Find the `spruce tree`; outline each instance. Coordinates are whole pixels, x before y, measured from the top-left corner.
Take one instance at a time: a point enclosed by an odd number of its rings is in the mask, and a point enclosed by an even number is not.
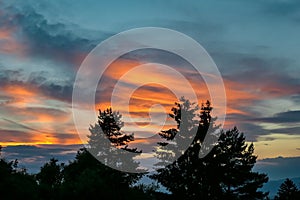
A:
[[[88,147],[82,149],[78,152],[75,160],[65,167],[63,172],[64,176],[64,182],[62,186],[64,199],[86,199],[98,197],[105,199],[114,199],[118,200],[129,199],[134,199],[136,195],[142,195],[143,199],[147,199],[142,191],[136,190],[131,186],[138,181],[142,174],[124,172],[123,169],[130,169],[138,171],[139,163],[132,158],[142,152],[134,148],[129,148],[128,144],[135,139],[133,134],[127,134],[122,131],[123,124],[122,120],[122,116],[119,112],[115,112],[110,108],[103,111],[99,109],[98,122],[89,127],[90,133],[88,143]]]
[[[128,145],[130,142],[134,140],[134,134],[128,134],[123,132],[122,128],[125,124],[121,121],[122,116],[119,112],[115,112],[110,108],[103,111],[99,110],[98,122],[94,125],[89,128],[91,134],[87,137],[89,138],[88,145],[89,146],[88,150],[99,160],[105,164],[116,169],[120,171],[138,171],[139,163],[134,161],[134,157],[141,153],[141,151],[139,151],[135,148],[129,148]],[[142,170],[139,171],[142,172]]]
[[[280,187],[276,196],[275,195],[275,200],[298,200],[300,197],[299,191],[297,187],[293,181],[289,179],[286,179],[280,186]]]
[[[159,182],[171,192],[174,199],[187,199],[191,200],[196,199],[261,199],[265,198],[268,194],[258,191],[268,179],[266,175],[251,171],[254,165],[257,157],[253,155],[254,149],[253,144],[246,144],[244,135],[235,128],[226,132],[222,131],[217,143],[212,145],[214,146],[208,155],[203,158],[199,158],[199,153],[202,148],[209,148],[203,145],[203,141],[207,134],[212,134],[218,127],[214,124],[216,119],[210,116],[212,109],[209,101],[201,105],[199,117],[200,117],[196,127],[197,131],[196,135],[187,149],[177,160],[166,167],[157,170],[157,174],[150,176]],[[187,137],[192,129],[195,128],[193,120],[196,118],[197,106],[193,106],[194,109],[183,105],[192,105],[187,99],[182,103],[177,103],[173,109],[171,114],[180,127],[182,122],[191,123],[184,126],[191,129],[185,128],[177,130],[176,135],[181,131],[186,131],[180,134]],[[172,138],[167,138],[165,133],[170,130],[162,132],[163,137],[167,139],[163,147],[164,148],[171,144]],[[158,159],[170,158],[170,156],[163,156],[158,152]],[[180,116],[188,116],[189,119],[184,119]],[[167,154],[173,154],[169,150]],[[186,115],[181,115],[183,111]]]

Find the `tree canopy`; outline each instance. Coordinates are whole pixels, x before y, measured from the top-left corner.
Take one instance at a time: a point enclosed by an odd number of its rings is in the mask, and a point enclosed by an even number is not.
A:
[[[218,127],[214,124],[215,118],[211,117],[210,112],[213,110],[209,101],[202,105],[199,112],[197,106],[193,106],[188,100],[182,99],[183,103],[176,103],[170,115],[176,121],[178,125],[176,130],[171,130],[163,131],[161,135],[168,141],[175,137],[171,134],[164,134],[171,132],[182,135],[178,138],[188,137],[193,128],[197,128],[196,135],[186,151],[174,162],[167,166],[166,168],[158,169],[156,174],[150,177],[156,180],[168,189],[172,194],[174,199],[243,199],[263,199],[268,195],[258,190],[268,181],[267,175],[251,171],[254,165],[257,157],[253,155],[254,151],[254,144],[246,144],[244,135],[236,127],[227,131],[222,131],[220,136],[217,142],[207,156],[203,158],[199,158],[199,153],[202,148],[206,148],[202,143],[206,135],[211,133]],[[158,152],[158,158],[164,160],[161,162],[166,162],[164,158],[170,158],[170,155],[166,156],[164,151]],[[194,120],[198,111],[200,119],[196,124]],[[186,123],[183,129],[179,129],[182,123]],[[189,118],[183,119],[182,120],[182,113]],[[168,145],[162,144],[163,148]],[[186,131],[183,133],[179,132]]]
[[[296,200],[300,199],[300,192],[297,187],[296,185],[292,180],[287,178],[282,184],[281,184],[276,196],[275,195],[275,200]]]

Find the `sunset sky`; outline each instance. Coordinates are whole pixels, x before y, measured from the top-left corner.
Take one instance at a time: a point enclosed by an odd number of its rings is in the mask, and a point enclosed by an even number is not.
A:
[[[237,0],[223,1],[162,1],[157,0],[147,1],[81,1],[61,0],[57,1],[35,0],[20,1],[0,0],[0,145],[40,145],[45,144],[66,145],[81,144],[72,119],[72,89],[76,74],[84,58],[97,44],[111,36],[128,29],[148,26],[169,28],[183,33],[193,38],[205,48],[218,66],[225,84],[227,97],[227,114],[225,129],[236,126],[245,134],[247,141],[254,142],[258,159],[284,157],[300,157],[300,151],[300,23],[300,2],[296,0],[264,0],[242,1]],[[117,60],[108,68],[100,82],[96,95],[96,109],[110,106],[109,99],[115,84],[124,74],[138,65],[151,62],[171,66],[185,76],[195,90],[200,103],[210,98],[204,81],[185,60],[165,51],[150,49],[128,53]],[[149,109],[157,113],[163,112],[151,106],[161,104],[168,113],[176,98],[168,88],[158,84],[148,84],[135,91],[130,100],[130,115],[136,119],[142,128],[149,123]],[[154,66],[143,71],[142,75],[123,78],[123,91],[126,96],[126,89],[134,86],[140,80],[148,78],[167,80],[181,87],[170,74],[160,73]],[[128,123],[125,130],[134,132]],[[175,125],[170,120],[166,126]],[[83,101],[80,109],[86,109]],[[183,86],[183,95],[188,96]],[[145,132],[153,129],[156,123]],[[140,132],[140,137],[147,137]]]

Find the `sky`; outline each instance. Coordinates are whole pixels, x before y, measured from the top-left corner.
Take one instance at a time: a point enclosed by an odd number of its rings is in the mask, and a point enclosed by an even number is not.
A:
[[[300,2],[296,0],[260,0],[246,1],[232,0],[220,2],[216,0],[208,1],[133,1],[96,1],[46,0],[34,1],[0,0],[0,146],[29,145],[73,145],[82,143],[75,128],[72,116],[72,91],[76,73],[84,59],[93,48],[102,41],[122,31],[142,27],[163,27],[181,32],[191,37],[203,46],[217,65],[225,84],[227,99],[227,116],[224,129],[228,129],[236,126],[245,134],[247,141],[254,142],[255,152],[263,165],[275,165],[267,159],[275,159],[276,162],[282,158],[292,159],[300,157],[300,78],[299,36],[300,30]],[[171,66],[187,77],[195,90],[200,103],[210,98],[204,81],[186,61],[168,52],[148,49],[128,53],[112,63],[101,80],[96,95],[96,109],[109,107],[109,98],[117,80],[137,65],[149,62],[156,62]],[[130,116],[136,119],[145,132],[137,133],[142,138],[154,129],[155,123],[149,128],[149,109],[160,103],[168,113],[176,98],[173,92],[161,85],[152,84],[141,87],[135,91],[130,100]],[[152,67],[144,71],[144,75],[137,78],[128,77],[123,80],[123,92],[137,84],[138,80],[150,77],[168,80],[180,86],[170,74],[160,73]],[[134,131],[128,122],[125,131]],[[165,127],[174,125],[169,119]],[[85,111],[85,105],[83,101],[80,110]],[[161,109],[155,113],[162,113]]]

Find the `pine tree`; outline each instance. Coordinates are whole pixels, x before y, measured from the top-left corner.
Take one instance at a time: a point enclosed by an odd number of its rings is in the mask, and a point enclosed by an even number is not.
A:
[[[203,158],[199,158],[199,153],[202,148],[209,148],[203,146],[203,140],[207,134],[211,134],[215,131],[217,127],[214,123],[217,118],[212,118],[210,114],[212,110],[211,104],[208,100],[205,104],[202,104],[199,117],[200,117],[196,127],[198,132],[185,152],[173,163],[162,169],[157,169],[158,173],[150,177],[158,181],[171,192],[174,199],[187,199],[191,200],[196,199],[262,199],[268,195],[257,190],[268,180],[267,175],[253,172],[252,169],[256,161],[256,156],[253,155],[254,148],[252,143],[249,145],[245,144],[245,137],[236,128],[222,133],[218,141],[207,156]],[[182,122],[189,123],[184,127],[190,127],[191,129],[186,128],[178,130],[177,135],[181,131],[186,131],[180,135],[188,136],[190,132],[194,127],[195,122],[190,119],[195,119],[197,107],[190,108],[177,103],[173,111],[172,115],[180,127]],[[170,158],[170,156],[162,156],[158,151],[158,158]],[[185,100],[185,105],[193,105],[187,100]],[[181,116],[188,116],[189,119],[183,119]],[[180,113],[185,112],[185,115],[180,115]],[[172,139],[168,137],[167,141]],[[167,152],[170,154],[173,152]]]
[[[254,151],[254,144],[246,144],[244,134],[240,132],[235,126],[233,129],[221,133],[220,137],[216,146],[211,152],[206,159],[208,164],[207,167],[211,173],[211,179],[218,180],[218,184],[226,197],[233,199],[263,199],[269,194],[257,190],[260,188],[269,180],[266,174],[261,174],[257,172],[253,172],[252,170],[256,162],[257,156],[253,155]]]
[[[201,173],[201,169],[202,163],[199,163],[199,154],[201,147],[201,143],[206,135],[209,127],[214,123],[210,115],[212,109],[209,101],[201,105],[200,115],[197,121],[197,114],[199,111],[199,107],[195,104],[184,98],[180,98],[181,102],[175,104],[170,115],[177,123],[177,128],[175,132],[176,137],[174,136],[168,137],[167,133],[173,130],[162,131],[161,136],[166,139],[166,142],[171,141],[168,145],[161,147],[156,156],[160,159],[160,163],[169,163],[169,165],[161,169],[157,169],[158,173],[150,177],[155,179],[172,192],[173,198],[180,199],[198,199],[205,196],[201,194],[205,190],[200,188],[204,185],[198,185],[202,182],[203,177],[196,173]],[[175,158],[178,158],[175,162],[171,163],[169,162],[176,159]],[[196,179],[196,175],[200,178],[201,179]],[[196,135],[191,135],[196,132]],[[164,148],[164,151],[160,150]],[[175,137],[175,142],[173,139]],[[190,139],[194,136],[194,138]]]
[[[300,197],[299,191],[297,187],[293,181],[289,179],[286,179],[280,186],[280,187],[276,196],[275,195],[275,200],[298,200]]]
[[[63,172],[65,180],[63,184],[63,196],[67,199],[87,199],[97,197],[105,199],[117,199],[115,200],[131,199],[136,195],[142,195],[144,199],[146,199],[143,193],[132,188],[132,185],[143,175],[136,173],[127,173],[128,169],[134,171],[140,171],[137,169],[140,164],[132,159],[141,152],[134,148],[129,148],[128,144],[134,140],[134,135],[125,133],[121,130],[124,124],[121,120],[122,116],[119,112],[115,112],[110,108],[103,111],[99,110],[99,114],[97,123],[89,128],[91,134],[88,137],[88,148],[81,149],[78,153],[75,160],[65,167]]]
[[[99,110],[98,122],[93,126],[89,128],[91,134],[88,136],[89,140],[88,142],[89,148],[88,150],[99,160],[105,164],[121,171],[138,171],[139,163],[133,160],[134,157],[141,153],[141,151],[139,151],[135,148],[129,148],[128,145],[130,142],[134,140],[134,134],[126,134],[121,130],[124,124],[121,120],[122,116],[119,112],[113,112],[111,108],[110,108],[103,111]]]
[[[168,164],[172,164],[173,160],[175,160],[184,154],[186,149],[192,144],[190,143],[196,144],[196,136],[193,142],[192,133],[197,132],[198,122],[195,117],[198,110],[199,109],[197,105],[182,97],[180,100],[182,102],[180,103],[175,102],[175,106],[173,107],[169,116],[175,120],[177,124],[177,127],[162,131],[158,134],[166,141],[164,142],[159,142],[159,146],[156,151],[156,157],[161,161],[156,164],[157,168],[168,165]],[[186,116],[183,118],[180,116]]]

